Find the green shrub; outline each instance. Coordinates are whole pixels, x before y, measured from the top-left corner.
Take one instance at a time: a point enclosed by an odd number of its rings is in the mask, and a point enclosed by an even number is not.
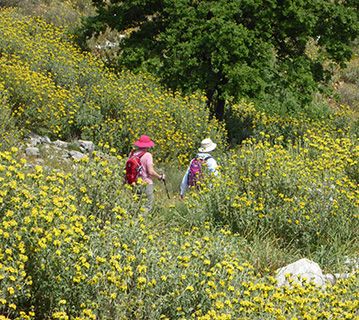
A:
[[[15,120],[12,116],[12,111],[8,99],[9,99],[9,95],[5,88],[4,83],[0,82],[0,134],[1,138],[0,145],[0,150],[7,150],[11,146],[13,146],[17,144],[21,135],[21,125],[20,123],[17,129],[16,126]]]
[[[246,235],[263,231],[272,233],[286,244],[290,244],[307,252],[314,250],[321,245],[330,244],[334,236],[342,244],[354,238],[359,229],[357,211],[358,207],[357,196],[358,148],[354,141],[344,137],[334,138],[323,130],[316,131],[309,129],[303,135],[302,141],[286,149],[281,144],[281,137],[277,138],[278,143],[267,141],[264,136],[259,142],[252,139],[245,140],[239,150],[226,160],[222,160],[222,173],[199,192],[194,192],[189,195],[185,208],[173,209],[178,215],[188,210],[188,215],[193,217],[193,222],[200,224],[208,220],[215,224],[229,225],[233,231]]]

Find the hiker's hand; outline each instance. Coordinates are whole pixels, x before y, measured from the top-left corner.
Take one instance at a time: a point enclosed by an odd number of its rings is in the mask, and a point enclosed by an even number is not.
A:
[[[165,177],[166,178],[164,173],[160,175],[160,180],[165,181]]]

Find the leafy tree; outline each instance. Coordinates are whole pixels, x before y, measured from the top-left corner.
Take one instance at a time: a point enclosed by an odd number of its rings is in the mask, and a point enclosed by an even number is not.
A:
[[[146,70],[156,74],[170,88],[191,92],[199,89],[205,92],[208,104],[219,118],[223,117],[225,101],[230,98],[236,100],[243,98],[267,99],[269,97],[287,102],[290,109],[290,102],[304,104],[310,102],[312,95],[318,88],[320,83],[329,79],[330,75],[329,69],[324,67],[330,61],[342,64],[351,57],[350,43],[359,34],[357,0],[157,0],[134,0],[130,1],[108,0],[92,0],[97,9],[97,16],[89,17],[84,25],[84,34],[88,36],[98,33],[109,27],[128,35],[120,44],[121,54],[117,65],[127,67],[133,70]],[[309,55],[307,48],[311,41],[316,49],[315,54]]]

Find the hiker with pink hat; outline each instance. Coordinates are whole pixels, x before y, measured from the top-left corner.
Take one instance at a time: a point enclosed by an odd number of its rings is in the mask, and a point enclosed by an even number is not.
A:
[[[152,211],[154,200],[154,193],[153,178],[165,181],[165,174],[160,174],[155,171],[153,163],[153,158],[152,154],[147,149],[154,147],[154,143],[149,136],[145,135],[141,135],[141,137],[133,144],[138,148],[131,152],[129,158],[126,163],[126,179],[127,183],[132,184],[136,184],[139,177],[145,184],[145,191],[147,198],[146,210]]]
[[[213,142],[209,137],[201,141],[201,147],[197,150],[199,151],[196,156],[192,159],[188,168],[182,180],[180,188],[180,196],[182,200],[186,191],[189,187],[194,187],[198,188],[198,184],[203,175],[203,165],[206,165],[208,172],[217,175],[218,173],[217,168],[218,166],[216,161],[210,153],[216,149],[217,144]]]

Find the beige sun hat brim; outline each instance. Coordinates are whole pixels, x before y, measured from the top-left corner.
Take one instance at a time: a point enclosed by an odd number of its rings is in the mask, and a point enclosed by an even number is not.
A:
[[[210,152],[216,149],[217,145],[216,143],[212,143],[212,144],[205,148],[200,147],[198,150],[201,152]]]

